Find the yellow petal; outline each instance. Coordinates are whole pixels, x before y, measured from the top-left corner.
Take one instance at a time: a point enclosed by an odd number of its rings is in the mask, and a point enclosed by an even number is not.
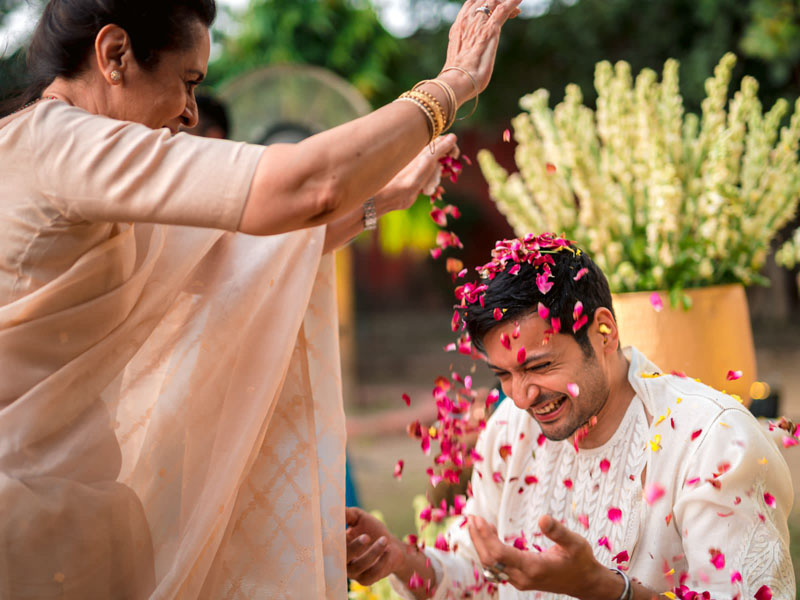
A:
[[[668,591],[667,592],[663,592],[662,595],[665,596],[671,600],[676,600],[677,596],[673,593]]]
[[[664,421],[666,417],[662,415],[663,416],[657,417],[659,418],[655,421],[654,425],[657,425]]]
[[[676,403],[678,403],[678,404],[682,402],[682,398],[678,397]]]

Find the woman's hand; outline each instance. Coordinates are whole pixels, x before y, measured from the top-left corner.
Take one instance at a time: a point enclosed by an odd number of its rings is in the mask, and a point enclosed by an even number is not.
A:
[[[501,29],[508,19],[516,17],[520,11],[518,7],[522,0],[466,0],[450,30],[446,61],[439,78],[445,79],[454,87],[460,105],[475,96],[475,91],[482,92],[489,83],[493,70]],[[464,74],[454,70],[444,72],[450,67],[456,67],[466,70],[474,79],[479,89],[472,89],[472,84]],[[485,7],[490,11],[489,15],[479,9]]]
[[[377,212],[379,217],[394,210],[404,210],[410,208],[421,193],[429,196],[435,193],[441,179],[441,168],[440,159],[449,156],[456,158],[461,154],[457,144],[457,137],[453,134],[447,134],[436,141],[433,154],[428,148],[424,149],[393,178],[374,198]]]
[[[358,508],[346,507],[347,576],[363,585],[369,585],[391,574],[402,565],[405,552],[400,541],[396,539],[378,519]]]

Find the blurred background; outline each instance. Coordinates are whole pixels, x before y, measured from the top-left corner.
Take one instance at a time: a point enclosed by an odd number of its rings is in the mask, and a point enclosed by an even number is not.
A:
[[[724,53],[732,50],[739,57],[731,88],[747,73],[760,81],[759,97],[766,107],[781,97],[793,103],[800,93],[800,1],[783,0],[525,0],[522,16],[507,25],[501,41],[495,75],[474,116],[455,125],[463,152],[473,159],[479,149],[489,148],[501,164],[514,170],[513,144],[502,142],[502,132],[519,112],[518,98],[536,89],[548,88],[552,104],[562,101],[565,84],[578,83],[589,106],[594,102],[594,64],[601,60],[628,60],[634,73],[646,66],[659,71],[667,57],[680,60],[680,84],[687,111],[697,112],[705,95],[704,82]],[[232,137],[261,143],[298,139],[389,102],[420,79],[434,77],[443,64],[448,28],[461,3],[433,0],[219,0],[220,16],[213,32],[213,50],[205,92],[223,98],[232,114]],[[456,355],[441,351],[454,338],[450,328],[453,284],[442,263],[430,257],[436,229],[429,217],[427,201],[420,201],[410,212],[385,218],[374,235],[365,235],[339,256],[345,401],[349,432],[350,468],[359,502],[366,509],[380,509],[397,535],[413,531],[412,497],[425,491],[428,460],[406,433],[406,425],[415,419],[431,421],[436,415],[430,395],[436,375],[447,375]],[[800,420],[800,305],[795,272],[779,271],[770,260],[767,269],[772,287],[748,289],[759,377],[770,384],[773,393],[766,404],[753,405],[755,410]],[[459,256],[468,268],[484,261],[495,240],[512,235],[512,230],[495,208],[478,166],[466,167],[457,184],[447,184],[446,200],[458,206],[463,216],[452,227],[466,245]],[[12,93],[24,74],[23,47],[42,5],[38,0],[0,0],[0,97]],[[493,386],[487,371],[467,360],[455,366],[463,372],[473,371],[477,386]],[[800,487],[800,451],[786,454]],[[401,482],[392,476],[397,459],[406,461]],[[800,531],[797,502],[792,531]],[[410,407],[401,399],[404,393],[411,397]],[[798,227],[797,217],[785,235]],[[800,541],[792,549],[800,553]]]

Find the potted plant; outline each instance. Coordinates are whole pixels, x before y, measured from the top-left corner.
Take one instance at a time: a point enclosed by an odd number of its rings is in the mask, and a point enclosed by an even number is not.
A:
[[[518,234],[553,230],[577,241],[607,274],[613,293],[623,342],[638,346],[666,371],[681,371],[746,398],[756,372],[751,330],[743,285],[769,283],[760,273],[776,235],[796,214],[800,192],[798,161],[800,103],[786,126],[780,126],[790,107],[781,99],[765,114],[757,97],[758,83],[746,76],[729,103],[728,92],[735,56],[726,53],[708,80],[700,117],[685,112],[678,84],[678,62],[668,59],[659,82],[656,72],[645,68],[634,80],[628,63],[599,62],[595,70],[596,111],[584,105],[579,87],[568,85],[564,100],[551,110],[548,91],[541,89],[520,99],[524,112],[513,120],[518,172],[509,175],[487,150],[478,155],[492,198]],[[791,241],[779,254],[787,265],[798,251]]]

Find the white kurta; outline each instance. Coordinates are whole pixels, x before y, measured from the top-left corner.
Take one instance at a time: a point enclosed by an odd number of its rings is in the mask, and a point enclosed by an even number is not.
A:
[[[715,600],[729,600],[737,594],[750,599],[762,585],[770,585],[775,599],[796,597],[787,525],[792,499],[790,472],[773,439],[742,405],[729,397],[693,380],[670,375],[646,377],[659,370],[635,349],[630,349],[629,379],[636,393],[616,433],[600,448],[576,451],[571,443],[542,440],[536,420],[507,400],[491,418],[477,445],[485,461],[477,465],[472,480],[474,496],[468,501],[465,514],[478,514],[497,527],[499,536],[509,542],[523,533],[530,544],[546,549],[552,544],[539,530],[536,523],[542,514],[550,514],[589,540],[598,561],[610,567],[618,565],[612,558],[626,550],[630,559],[621,563],[630,575],[659,593],[678,587],[682,573],[686,585],[694,591],[709,591]],[[438,587],[434,600],[462,597],[475,583],[474,570],[478,563],[467,529],[456,524],[448,531],[449,546],[459,548],[455,554],[426,549],[437,571]],[[519,591],[506,584],[497,593],[501,600],[558,598],[563,596],[533,591]],[[651,505],[643,500],[643,488],[652,482],[661,486],[665,494]],[[719,569],[711,562],[712,550],[724,553],[725,565]],[[503,461],[498,449],[507,444],[513,445],[512,455]],[[621,519],[613,523],[608,516],[612,507],[621,510]],[[743,582],[731,584],[732,571],[740,571]],[[397,579],[392,583],[405,597],[412,598]],[[536,483],[525,484],[525,476],[535,476]],[[493,473],[499,473],[503,481],[495,483]],[[483,590],[474,597],[491,597]],[[605,537],[609,545],[599,543]],[[607,470],[600,467],[607,460]]]

